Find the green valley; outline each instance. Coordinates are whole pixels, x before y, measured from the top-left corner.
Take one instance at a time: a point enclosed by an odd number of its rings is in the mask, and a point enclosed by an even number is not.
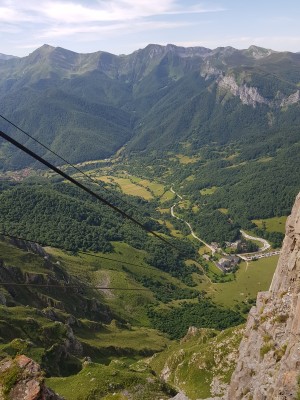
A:
[[[300,185],[300,101],[299,88],[300,54],[267,50],[255,47],[243,51],[228,47],[213,49],[150,45],[129,55],[116,56],[105,52],[79,54],[61,48],[44,45],[26,57],[2,59],[0,63],[0,129],[55,165],[102,198],[103,202],[70,183],[0,139],[0,359],[5,360],[24,354],[40,364],[49,387],[67,400],[125,399],[168,400],[181,391],[191,400],[222,396],[233,372],[246,319],[258,292],[268,290],[280,253],[286,220]],[[20,126],[25,133],[10,124],[7,119]]]

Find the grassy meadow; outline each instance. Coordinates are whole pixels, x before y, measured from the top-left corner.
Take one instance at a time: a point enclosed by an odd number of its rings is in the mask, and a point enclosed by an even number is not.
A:
[[[285,226],[287,218],[286,216],[282,216],[280,217],[275,217],[266,219],[252,220],[253,223],[259,227],[257,228],[263,228],[264,224],[266,229],[269,232],[278,232],[285,233]]]
[[[214,301],[228,307],[232,307],[237,304],[248,299],[252,299],[256,297],[258,291],[266,291],[269,287],[276,268],[279,256],[271,256],[273,257],[263,258],[256,261],[246,262],[241,262],[239,269],[235,274],[235,279],[229,282],[223,283],[213,283],[208,291],[208,293]]]

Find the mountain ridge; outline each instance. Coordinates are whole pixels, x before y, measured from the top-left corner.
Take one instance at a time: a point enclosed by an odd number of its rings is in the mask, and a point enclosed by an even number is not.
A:
[[[145,48],[138,50],[129,55],[118,56],[105,52],[81,54],[58,47],[45,45],[34,51],[28,57],[10,59],[0,63],[0,112],[30,132],[40,140],[56,148],[55,141],[59,141],[59,149],[63,157],[69,158],[72,163],[108,157],[127,143],[127,152],[145,150],[172,148],[174,141],[193,141],[196,136],[203,141],[214,140],[229,142],[240,132],[248,137],[250,130],[246,115],[252,120],[251,130],[271,132],[279,124],[290,122],[290,117],[287,112],[281,113],[281,109],[295,109],[296,114],[300,101],[299,87],[300,77],[300,55],[293,53],[281,53],[252,46],[246,50],[238,50],[231,47],[222,47],[212,50],[201,47],[182,48],[170,44],[166,46],[151,44]],[[8,161],[9,168],[21,168],[31,163],[20,152],[15,155],[1,145],[0,165],[5,168],[4,156]],[[77,142],[78,150],[74,154],[70,149],[71,142]],[[300,124],[296,118],[292,125]],[[194,140],[193,146],[200,147]],[[83,144],[82,135],[86,138]]]

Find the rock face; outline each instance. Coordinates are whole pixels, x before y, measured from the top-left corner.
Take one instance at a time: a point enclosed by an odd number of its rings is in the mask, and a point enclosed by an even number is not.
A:
[[[299,283],[300,277],[300,193],[296,199],[291,215],[287,220],[285,237],[281,254],[278,265],[268,292],[262,292],[258,294],[256,306],[252,308],[249,314],[244,336],[240,346],[238,363],[232,378],[226,400],[238,400],[242,399],[253,400],[283,400],[296,399],[299,389],[298,379],[300,374],[300,287]]]
[[[180,343],[174,343],[168,348],[162,352],[154,355],[148,361],[150,367],[161,379],[175,388],[179,391],[178,395],[174,399],[190,400],[194,399],[221,400],[226,392],[232,372],[236,365],[238,356],[238,348],[243,335],[244,326],[232,327],[220,332],[211,329],[199,328],[191,326],[185,337],[181,339]],[[207,398],[209,394],[210,399]]]
[[[271,108],[286,107],[290,105],[298,103],[300,100],[300,91],[298,90],[294,93],[287,97],[284,96],[279,92],[275,98],[271,100],[265,98],[259,93],[258,88],[246,85],[247,84],[238,85],[234,77],[230,75],[223,76],[222,72],[217,80],[217,82],[220,90],[221,89],[230,91],[233,96],[239,97],[242,103],[246,105],[249,105],[255,108],[259,104],[265,104]],[[206,69],[204,77],[210,74],[210,76],[216,75],[216,71],[212,69]]]
[[[57,395],[51,390],[45,386],[42,372],[39,365],[29,358],[23,355],[20,355],[13,360],[11,359],[5,359],[0,364],[0,399],[17,400],[64,400],[59,396]]]
[[[268,100],[264,98],[258,93],[258,89],[254,87],[249,87],[245,84],[239,86],[235,81],[234,77],[230,76],[222,76],[219,80],[219,88],[223,89],[228,90],[235,96],[239,97],[243,104],[254,106],[255,108],[258,103],[263,104],[269,104]]]

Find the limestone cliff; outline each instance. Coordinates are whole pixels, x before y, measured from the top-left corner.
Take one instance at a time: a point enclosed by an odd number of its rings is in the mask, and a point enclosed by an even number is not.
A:
[[[299,283],[300,275],[300,193],[296,199],[291,215],[287,220],[285,237],[281,254],[278,265],[268,292],[262,292],[258,294],[256,306],[252,308],[249,314],[244,336],[240,346],[238,363],[232,377],[226,400],[233,400],[279,400],[297,399],[298,391],[298,379],[300,375],[300,287]]]
[[[258,88],[250,86],[245,83],[239,85],[234,77],[230,75],[225,75],[225,76],[221,73],[217,80],[219,90],[223,90],[228,91],[234,96],[239,97],[242,103],[246,105],[249,105],[255,108],[259,104],[265,104],[271,108],[275,108],[286,107],[290,105],[298,103],[300,100],[300,91],[298,90],[294,93],[289,96],[285,96],[279,92],[277,93],[275,98],[271,99],[267,99],[260,94]],[[206,64],[206,68],[203,73],[203,76],[207,78],[207,76],[216,76],[217,72],[216,70],[211,68],[209,70]]]

